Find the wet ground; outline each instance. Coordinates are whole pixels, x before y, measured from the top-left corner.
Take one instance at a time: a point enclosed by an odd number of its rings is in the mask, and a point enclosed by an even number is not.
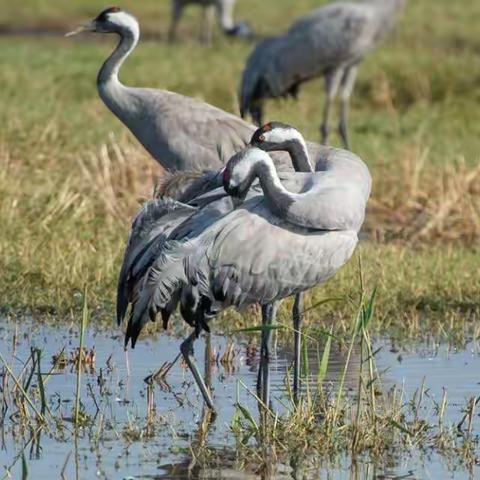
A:
[[[140,341],[136,349],[128,352],[128,362],[122,347],[122,334],[114,327],[110,330],[88,329],[85,345],[88,350],[94,348],[94,357],[82,380],[82,407],[92,426],[82,429],[74,441],[71,421],[75,396],[76,372],[69,360],[78,345],[78,325],[53,327],[23,321],[16,324],[3,320],[0,324],[0,352],[18,375],[34,346],[42,351],[42,372],[47,373],[52,369],[52,357],[65,349],[64,368],[57,368],[45,384],[48,405],[54,415],[65,419],[62,433],[44,430],[36,436],[20,427],[9,411],[5,417],[0,440],[0,467],[11,467],[12,476],[0,478],[21,478],[22,469],[28,468],[29,478],[42,479],[65,478],[145,479],[176,478],[212,478],[258,479],[253,466],[240,468],[233,462],[235,441],[230,427],[235,414],[237,400],[256,417],[259,409],[254,396],[258,351],[250,340],[259,334],[251,334],[241,339],[235,337],[229,351],[229,339],[219,335],[212,335],[209,346],[204,339],[197,341],[195,354],[203,368],[207,365],[219,414],[209,430],[206,441],[218,457],[219,468],[202,471],[195,462],[195,451],[190,451],[202,430],[203,403],[190,374],[179,361],[173,366],[162,385],[156,384],[153,392],[154,420],[150,429],[145,431],[148,394],[143,378],[155,371],[163,362],[175,359],[181,339],[164,334]],[[435,342],[400,347],[385,338],[375,340],[374,349],[381,348],[377,356],[377,367],[383,374],[383,385],[387,388],[395,384],[404,387],[406,400],[413,398],[420,387],[425,384],[426,409],[431,408],[433,416],[435,402],[440,402],[444,389],[448,392],[448,405],[445,415],[446,424],[456,424],[462,419],[467,399],[480,394],[480,347],[471,340],[460,350]],[[452,470],[453,463],[432,453],[427,459],[414,451],[408,457],[395,459],[389,467],[377,467],[368,463],[352,465],[348,457],[339,461],[335,467],[313,466],[311,459],[300,459],[277,468],[276,478],[475,478],[480,472]],[[274,408],[284,414],[291,404],[286,391],[285,380],[291,361],[289,346],[277,342],[271,368]],[[336,382],[344,366],[346,350],[332,347],[326,388]],[[346,378],[346,389],[355,389],[358,382],[358,355],[355,351]],[[309,353],[310,374],[315,377],[318,351]],[[210,349],[210,362],[205,362],[206,347]],[[478,428],[478,416],[473,427]],[[22,451],[25,461],[22,468]]]

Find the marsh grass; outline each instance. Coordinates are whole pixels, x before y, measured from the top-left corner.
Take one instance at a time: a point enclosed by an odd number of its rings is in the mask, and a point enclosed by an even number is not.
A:
[[[424,243],[456,243],[470,245],[475,245],[480,237],[480,165],[468,167],[463,157],[455,158],[452,164],[447,164],[441,169],[428,168],[429,149],[418,146],[400,152],[398,161],[396,161],[397,175],[393,175],[386,166],[378,167],[378,175],[382,178],[382,182],[377,182],[377,187],[369,204],[366,230],[376,237],[380,242],[395,241],[416,245]]]
[[[82,371],[84,367],[83,362],[84,338],[89,318],[87,293],[87,289],[85,286],[83,294],[83,307],[81,319],[79,341],[78,358],[76,366],[77,371],[76,382],[75,404],[74,411],[74,422],[76,426],[79,426],[81,421],[81,401],[80,397],[81,387]]]
[[[477,3],[431,1],[411,2],[394,36],[362,65],[352,109],[352,136],[354,148],[369,165],[375,182],[365,228],[367,240],[360,246],[366,279],[375,278],[378,284],[378,326],[417,335],[421,330],[448,336],[472,334],[479,313],[478,294],[479,185],[480,119],[478,81],[480,75]],[[131,219],[140,203],[151,196],[155,182],[162,172],[99,100],[94,83],[96,71],[113,46],[112,38],[93,34],[76,41],[56,38],[0,37],[0,103],[0,226],[0,310],[9,314],[30,312],[59,320],[81,312],[83,285],[88,284],[92,316],[97,321],[112,320],[116,279]],[[182,26],[182,40],[174,47],[160,41],[144,40],[122,70],[122,80],[127,84],[165,88],[204,99],[227,110],[237,112],[236,86],[251,45],[218,36],[209,50],[196,43],[196,10],[191,8]],[[98,13],[99,5],[92,1],[61,5],[33,0],[14,7],[1,0],[0,24],[16,27],[42,27],[64,31]],[[300,128],[308,138],[317,139],[322,97],[321,81],[314,81],[301,90],[299,102],[281,101],[268,104],[268,118],[286,121]],[[292,19],[318,5],[317,0],[278,0],[276,9],[252,0],[241,0],[237,13],[266,35],[286,26]],[[169,3],[125,1],[124,5],[137,15],[146,34],[166,32]],[[309,294],[309,307],[328,297],[347,298],[355,294],[355,260],[332,281]],[[348,311],[344,302],[318,306],[307,313],[307,321],[328,329],[333,324],[342,334],[348,331]],[[229,313],[221,318],[228,328],[251,326],[252,318]]]

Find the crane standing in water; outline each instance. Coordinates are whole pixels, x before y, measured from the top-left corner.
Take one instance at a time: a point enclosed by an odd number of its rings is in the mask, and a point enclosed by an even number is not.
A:
[[[347,124],[348,120],[349,101],[355,84],[358,67],[365,55],[380,43],[391,30],[406,0],[367,0],[355,2],[338,2],[321,7],[295,22],[285,34],[269,38],[258,44],[250,56],[243,73],[240,90],[240,108],[242,117],[250,114],[257,125],[262,125],[265,99],[291,96],[296,97],[301,84],[313,78],[323,76],[325,80],[326,99],[321,128],[321,143],[328,144],[331,107],[336,97],[340,92],[340,118],[338,130],[345,147],[350,148]]]
[[[184,319],[196,329],[182,344],[181,350],[209,407],[213,409],[213,401],[193,360],[193,344],[202,328],[208,330],[208,321],[220,311],[230,306],[241,308],[257,303],[261,303],[264,328],[262,338],[260,379],[262,400],[268,405],[269,385],[270,325],[274,321],[279,301],[293,294],[298,295],[331,277],[351,256],[358,240],[357,234],[362,224],[371,184],[370,174],[364,163],[350,152],[337,151],[334,157],[321,160],[309,171],[278,174],[269,155],[255,146],[251,146],[233,157],[218,177],[225,187],[205,191],[187,205],[173,204],[171,200],[156,201],[146,205],[134,223],[119,282],[118,320],[122,322],[130,302],[132,307],[126,333],[126,341],[134,345],[143,326],[161,312],[165,322],[179,304]],[[252,143],[261,144],[268,150],[290,148],[298,163],[308,159],[305,144],[299,132],[286,125],[275,123],[266,126],[254,135]],[[295,363],[299,357],[300,324],[296,323]],[[297,380],[293,387],[298,388],[298,364],[294,363]],[[241,207],[235,208],[237,201],[245,201]]]

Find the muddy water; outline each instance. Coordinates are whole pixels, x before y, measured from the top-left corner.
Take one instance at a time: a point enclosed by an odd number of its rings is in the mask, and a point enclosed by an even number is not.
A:
[[[37,438],[15,426],[15,418],[6,418],[0,441],[0,467],[13,465],[11,478],[21,478],[21,455],[23,451],[31,478],[40,479],[60,478],[63,469],[66,478],[126,478],[187,478],[189,473],[194,478],[261,478],[252,474],[235,470],[233,456],[234,440],[229,427],[235,412],[235,401],[239,401],[256,416],[258,410],[254,396],[258,353],[248,340],[235,338],[233,361],[226,363],[221,360],[230,339],[212,334],[209,345],[203,340],[197,341],[195,354],[201,367],[209,374],[219,415],[209,431],[207,442],[218,454],[222,466],[212,471],[199,471],[190,452],[190,446],[197,437],[202,418],[202,401],[189,373],[180,362],[176,363],[166,377],[167,383],[154,389],[155,421],[148,438],[143,437],[147,405],[147,392],[143,378],[151,373],[165,361],[176,357],[181,338],[162,335],[140,341],[136,350],[128,352],[128,362],[122,347],[122,335],[113,327],[111,331],[89,328],[85,343],[87,348],[95,347],[95,368],[84,373],[81,394],[83,410],[94,421],[94,426],[85,430],[73,441],[71,420],[75,395],[76,373],[70,364],[50,377],[46,385],[47,401],[54,415],[65,419],[64,433],[43,431]],[[449,406],[446,413],[446,422],[459,423],[467,399],[480,393],[480,350],[474,342],[467,343],[461,351],[444,344],[431,343],[400,348],[385,339],[378,339],[374,348],[382,348],[377,356],[377,366],[383,373],[383,382],[386,387],[396,384],[403,387],[407,399],[424,383],[428,398],[439,401],[444,388],[449,392]],[[475,478],[475,472],[450,471],[446,461],[433,455],[429,458],[421,458],[413,453],[407,458],[399,458],[390,466],[381,468],[365,463],[354,467],[347,457],[335,468],[311,467],[312,462],[305,458],[277,468],[280,473],[274,478],[416,478]],[[42,351],[42,372],[50,372],[52,356],[64,349],[68,358],[78,345],[78,328],[74,326],[53,327],[26,322],[11,323],[3,320],[0,324],[0,351],[18,374],[34,346]],[[274,407],[285,414],[289,404],[285,386],[286,373],[291,361],[288,345],[275,343],[275,355],[271,366]],[[335,383],[343,369],[346,352],[333,348],[326,385]],[[355,351],[346,379],[346,388],[354,389],[358,381],[359,360]],[[314,378],[319,353],[311,351],[309,355],[310,372]],[[210,362],[205,362],[206,347],[210,348]]]

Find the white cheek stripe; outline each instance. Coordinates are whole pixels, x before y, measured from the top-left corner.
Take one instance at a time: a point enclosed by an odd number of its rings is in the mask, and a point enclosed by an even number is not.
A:
[[[121,11],[117,12],[109,13],[107,18],[110,22],[115,24],[119,26],[125,26],[131,30],[136,31],[139,29],[137,20],[131,15],[125,12]]]
[[[264,133],[265,140],[274,143],[282,143],[293,140],[297,140],[302,143],[306,142],[299,131],[293,128],[280,128],[278,127]]]

